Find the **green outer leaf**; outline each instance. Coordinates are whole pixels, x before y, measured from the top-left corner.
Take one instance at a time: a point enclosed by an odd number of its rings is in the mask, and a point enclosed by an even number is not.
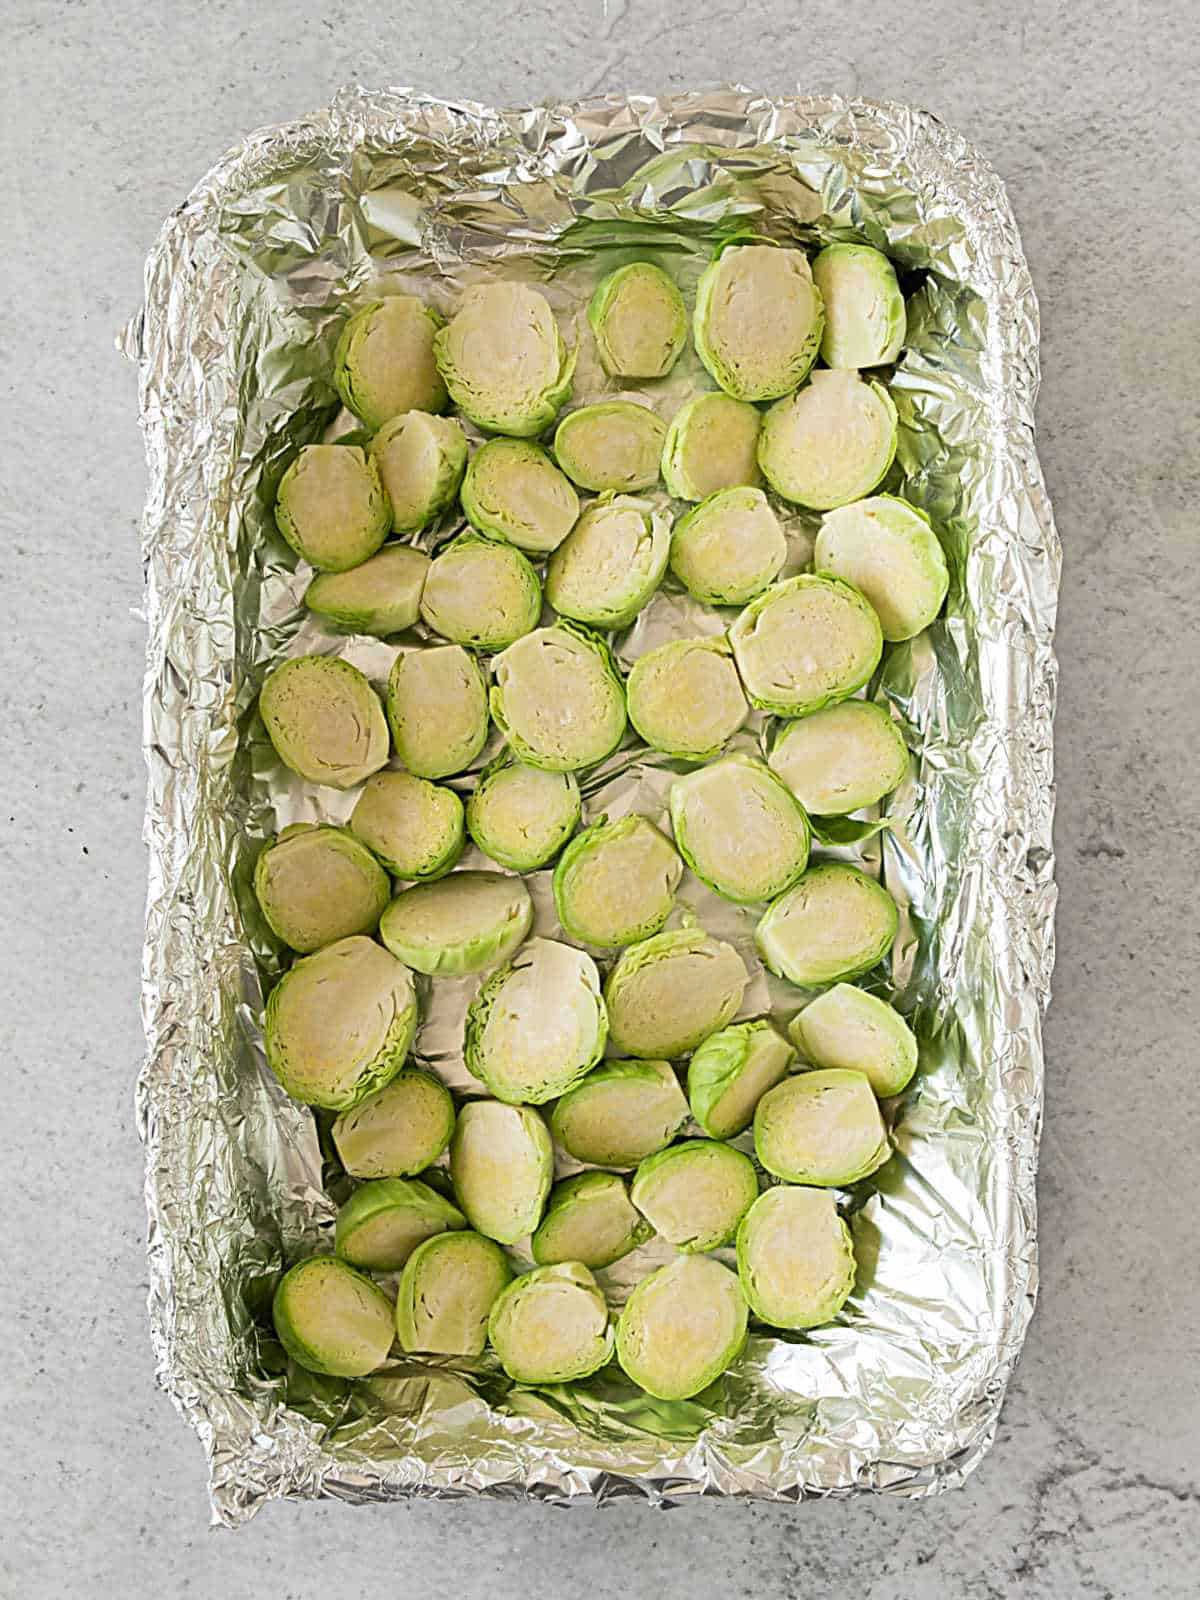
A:
[[[289,1355],[306,1370],[331,1376],[360,1377],[374,1370],[386,1361],[392,1342],[392,1304],[371,1279],[332,1255],[319,1255],[297,1263],[281,1278],[273,1296],[272,1315],[276,1334]],[[300,1330],[288,1303],[301,1279],[316,1270],[336,1280],[345,1290],[352,1291],[362,1308],[382,1314],[386,1322],[379,1318],[379,1343],[364,1346],[359,1359],[321,1356],[312,1343],[313,1333]]]
[[[407,1251],[402,1259],[364,1259],[356,1240],[361,1229],[375,1219],[388,1213],[401,1213],[425,1229],[428,1236],[448,1230],[466,1228],[466,1220],[460,1210],[427,1185],[414,1179],[382,1178],[362,1183],[339,1209],[335,1227],[335,1251],[337,1255],[364,1270],[381,1271],[400,1270],[411,1251]]]
[[[896,825],[898,819],[887,817],[875,819],[859,819],[844,816],[824,817],[813,817],[808,818],[812,834],[822,844],[832,847],[841,847],[859,844]]]
[[[474,1231],[455,1231],[436,1235],[417,1246],[403,1268],[394,1314],[399,1345],[406,1351],[478,1358],[486,1346],[488,1316],[496,1297],[512,1279],[514,1273],[504,1252],[496,1242]],[[439,1276],[467,1255],[476,1257],[473,1289],[476,1295],[474,1304],[464,1308],[470,1314],[467,1320],[476,1324],[464,1337],[452,1338],[445,1329],[441,1336],[418,1332],[417,1309],[420,1305],[423,1315],[444,1301],[437,1288]]]
[[[707,1139],[688,1139],[644,1160],[636,1171],[631,1188],[631,1200],[661,1236],[683,1253],[703,1252],[718,1248],[733,1238],[743,1215],[758,1195],[758,1181],[751,1159],[729,1144]],[[741,1191],[721,1217],[705,1219],[700,1194],[709,1175],[717,1175],[722,1167]],[[680,1236],[669,1233],[659,1205],[666,1194],[681,1185],[691,1202],[688,1212],[688,1226],[696,1231]]]
[[[763,762],[745,755],[737,754],[676,779],[671,788],[669,802],[672,829],[677,847],[694,874],[722,897],[738,904],[753,904],[779,895],[798,879],[807,866],[810,840],[809,819],[797,800]],[[704,854],[708,839],[703,828],[693,831],[688,822],[687,807],[689,796],[696,794],[718,769],[744,772],[746,785],[757,790],[762,799],[761,812],[773,801],[781,807],[796,830],[796,846],[773,882],[763,886],[763,893],[748,894],[718,874]]]

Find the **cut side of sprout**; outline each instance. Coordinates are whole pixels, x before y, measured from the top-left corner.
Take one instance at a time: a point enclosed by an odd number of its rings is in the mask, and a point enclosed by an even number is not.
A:
[[[399,879],[434,879],[450,871],[461,855],[465,843],[463,805],[456,792],[405,772],[388,771],[375,774],[365,785],[348,822],[351,833],[377,856],[391,874]]]
[[[887,710],[874,702],[850,699],[785,725],[778,733],[768,759],[769,765],[812,816],[841,816],[876,803],[900,784],[908,771],[909,754],[902,732]]]
[[[579,1086],[558,1100],[550,1119],[554,1136],[576,1160],[601,1166],[630,1168],[667,1146],[688,1120],[688,1104],[670,1063],[662,1060],[611,1060],[603,1062]]]
[[[433,340],[441,321],[435,312],[413,296],[395,295],[366,305],[348,319],[340,335],[334,354],[334,384],[344,404],[374,431],[396,415],[415,410],[433,413],[444,411],[449,398],[434,361]]]
[[[494,1100],[468,1101],[460,1110],[450,1148],[450,1172],[458,1202],[475,1230],[503,1244],[513,1244],[536,1231],[552,1181],[554,1158],[550,1134],[538,1113],[529,1107],[508,1105]]]
[[[265,918],[275,935],[296,951],[307,954],[350,935],[372,933],[390,896],[390,880],[372,853],[342,828],[299,825],[286,830],[262,851],[256,864],[254,879],[255,893]]]
[[[826,862],[809,868],[796,884],[772,903],[757,926],[756,943],[762,959],[773,972],[800,986],[822,987],[867,971],[885,957],[898,929],[898,909],[891,895],[880,884],[855,867],[839,862]]]
[[[433,560],[425,583],[420,614],[430,629],[455,643],[490,650],[502,649],[536,626],[541,612],[542,596],[537,574],[525,556],[515,547],[466,533],[456,539]]]
[[[634,1290],[620,1316],[617,1329],[617,1355],[621,1368],[638,1387],[661,1400],[689,1399],[709,1386],[741,1353],[747,1334],[748,1310],[737,1276],[710,1256],[685,1254],[642,1280]]]
[[[342,1377],[363,1377],[386,1362],[394,1337],[392,1305],[387,1296],[367,1277],[333,1255],[312,1257],[293,1266],[281,1279],[273,1298],[273,1321],[279,1340],[293,1360],[311,1372]]]
[[[699,760],[715,757],[746,720],[749,709],[728,644],[720,637],[668,641],[637,658],[627,682],[629,720],[646,744],[677,758]]]
[[[385,764],[388,758],[388,730],[379,699],[366,677],[346,660],[322,655],[307,655],[286,660],[264,680],[259,701],[260,714],[273,748],[288,768],[309,781],[340,789],[352,788]]]
[[[486,767],[468,801],[466,815],[467,827],[477,847],[502,865],[518,872],[535,871],[552,859],[574,832],[582,810],[578,783],[572,773],[550,772],[516,761],[507,750]]]
[[[781,1186],[768,1189],[755,1202],[742,1221],[737,1238],[739,1281],[752,1311],[765,1324],[783,1329],[805,1329],[833,1320],[853,1289],[856,1265],[849,1229],[838,1213],[834,1197],[827,1189]]]
[[[605,276],[590,299],[587,316],[595,337],[602,366],[609,375],[648,379],[661,378],[669,374],[687,339],[687,317],[682,296],[674,283],[663,270],[649,262],[633,262]]]
[[[670,915],[684,866],[672,844],[645,818],[634,814],[609,823],[604,817],[575,837],[565,849],[554,872],[553,889],[559,922],[570,936],[589,944],[606,948],[633,943],[658,931]]]
[[[625,495],[592,503],[583,513],[570,535],[550,558],[546,576],[546,598],[560,615],[609,630],[629,626],[657,588],[666,569],[671,543],[670,523],[650,502]]]
[[[567,351],[548,302],[538,289],[516,282],[497,282],[470,288],[451,322],[439,331],[434,340],[435,359],[452,399],[464,414],[486,431],[531,438],[545,431],[570,393],[575,357]]]
[[[553,1188],[545,1215],[531,1242],[532,1259],[539,1265],[576,1261],[593,1270],[604,1268],[627,1255],[650,1237],[653,1230],[632,1204],[624,1179],[613,1173],[585,1172],[564,1180]]]
[[[751,402],[774,399],[790,392],[803,380],[816,358],[824,325],[821,295],[814,284],[806,255],[798,249],[750,244],[727,247],[706,269],[698,285],[693,322],[694,342],[700,359],[720,387],[739,400]]]
[[[604,641],[566,622],[530,632],[493,660],[492,716],[520,761],[550,771],[570,771],[596,764],[616,749],[625,731],[626,715],[623,687]]]
[[[487,441],[470,460],[461,489],[461,504],[470,523],[484,536],[504,541],[535,556],[553,552],[568,534],[579,516],[579,502],[574,487],[541,446],[525,440],[498,438]]]
[[[332,1139],[346,1173],[359,1179],[411,1177],[432,1165],[447,1147],[453,1131],[455,1116],[452,1098],[443,1084],[429,1073],[406,1067],[381,1089],[338,1116],[331,1129]]]
[[[303,598],[306,609],[343,629],[385,637],[413,626],[419,614],[421,595],[430,564],[429,557],[420,551],[399,543],[385,545],[374,555],[350,571],[319,574],[309,585]]]
[[[661,463],[661,475],[671,496],[697,503],[722,490],[740,486],[757,486],[760,480],[757,458],[757,445],[761,416],[754,406],[718,391],[701,394],[685,403],[672,419],[665,438]]]
[[[505,1371],[515,1382],[529,1384],[570,1382],[586,1377],[610,1360],[615,1342],[606,1300],[588,1269],[578,1261],[540,1267],[514,1280],[496,1300],[489,1317],[488,1338]]]
[[[786,1182],[827,1187],[849,1185],[873,1173],[889,1159],[892,1147],[869,1082],[863,1073],[837,1069],[822,1069],[793,1075],[766,1093],[759,1103],[754,1118],[755,1155],[765,1169]]]
[[[395,1310],[396,1332],[404,1351],[467,1357],[481,1356],[486,1344],[487,1320],[493,1303],[513,1277],[506,1255],[495,1242],[473,1231],[439,1233],[416,1247],[403,1268]]]
[[[465,1218],[458,1209],[429,1186],[414,1179],[382,1178],[359,1186],[338,1212],[335,1234],[336,1255],[361,1269],[376,1272],[400,1270],[416,1247],[426,1239],[447,1230],[466,1228]]]
[[[687,1089],[693,1117],[713,1139],[731,1139],[750,1126],[759,1099],[786,1076],[796,1053],[767,1021],[757,1021],[725,1028],[706,1039],[692,1056],[688,1066]]]
[[[880,384],[862,382],[854,372],[820,370],[801,389],[774,404],[764,417],[758,443],[758,462],[768,482],[783,498],[812,509],[836,508],[871,492],[882,480],[891,464],[897,447],[897,414],[890,396]]]
[[[676,844],[694,873],[723,897],[742,904],[773,898],[794,883],[807,866],[810,836],[807,816],[791,794],[761,761],[737,754],[676,779],[670,791],[670,816]]]
[[[444,777],[469,767],[485,746],[488,733],[487,689],[475,660],[460,645],[448,645],[405,652],[396,659],[389,677],[387,711],[397,754],[412,774],[429,779]]]
[[[880,660],[883,641],[878,617],[865,598],[854,587],[830,577],[805,574],[775,583],[744,608],[729,630],[729,638],[745,690],[754,706],[780,716],[801,716],[854,694],[869,680]]]
[[[416,533],[436,519],[454,501],[466,467],[468,443],[458,420],[410,410],[392,418],[376,434],[369,449],[392,508],[392,526],[398,535]]]
[[[711,1140],[693,1139],[674,1145],[640,1163],[632,1184],[631,1198],[635,1207],[645,1216],[657,1233],[685,1254],[715,1249],[732,1239],[742,1218],[759,1193],[757,1179],[751,1159],[730,1145]]]
[[[666,427],[653,411],[634,402],[615,400],[588,405],[566,415],[556,429],[553,448],[559,467],[577,486],[596,492],[633,493],[656,485]]]
[[[381,917],[380,937],[391,952],[416,970],[431,975],[459,975],[478,971],[507,959],[527,935],[532,923],[532,902],[527,889],[519,877],[484,871],[461,871],[432,882],[420,883],[399,893]]]
[[[748,979],[742,960],[734,948],[694,927],[660,933],[627,949],[610,972],[604,989],[613,1044],[627,1054],[645,1059],[670,1058],[688,1053],[706,1036],[729,1023],[735,1015]]]
[[[319,571],[340,572],[363,563],[381,547],[393,522],[388,497],[374,463],[359,446],[312,444],[303,447],[279,483],[274,515],[278,531],[291,548]]]
[[[676,523],[671,546],[670,567],[675,576],[696,599],[711,605],[743,605],[775,580],[787,557],[785,535],[765,495],[756,488],[733,488],[716,492]]]
[[[948,591],[949,575],[945,556],[937,536],[925,515],[901,499],[883,494],[826,514],[815,544],[814,563],[820,568],[859,588],[878,613],[885,640],[901,641],[915,636],[937,618]]]
[[[852,985],[840,984],[821,995],[793,1019],[789,1030],[797,1046],[816,1067],[855,1070],[865,1074],[876,1096],[886,1098],[900,1093],[911,1081],[918,1063],[918,1042],[904,1018],[887,1002]]]
[[[829,367],[859,369],[889,364],[898,358],[906,336],[906,310],[894,268],[886,256],[869,246],[850,243],[833,243],[821,250],[813,261],[813,276],[824,302],[826,319],[820,354]]]

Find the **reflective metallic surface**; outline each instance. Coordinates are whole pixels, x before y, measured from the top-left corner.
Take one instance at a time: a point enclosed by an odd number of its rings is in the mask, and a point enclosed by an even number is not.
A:
[[[146,305],[123,341],[138,359],[151,488],[143,529],[150,638],[145,695],[151,865],[143,999],[149,1051],[138,1094],[150,1216],[151,1318],[161,1380],[208,1448],[215,1517],[235,1524],[281,1493],[378,1500],[406,1493],[677,1498],[703,1491],[786,1499],[858,1488],[920,1496],[961,1480],[985,1453],[1037,1291],[1034,1180],[1041,1097],[1040,1021],[1052,967],[1051,738],[1058,547],[1032,440],[1038,312],[1002,185],[969,147],[925,113],[833,98],[768,101],[738,90],[499,113],[394,91],[347,91],[312,119],[254,134],[220,163],[166,225],[147,266]],[[356,797],[306,785],[279,765],[254,711],[263,675],[281,657],[314,649],[345,654],[382,686],[399,643],[330,634],[299,605],[307,579],[271,526],[272,489],[296,445],[344,427],[328,377],[343,314],[382,286],[409,287],[448,312],[466,284],[505,274],[541,283],[580,353],[573,403],[624,392],[668,417],[703,381],[691,347],[667,380],[623,391],[600,370],[582,313],[598,277],[635,256],[661,261],[689,296],[717,238],[741,227],[786,241],[862,237],[889,250],[909,298],[909,343],[890,384],[902,421],[897,463],[886,484],[927,510],[943,537],[953,576],[944,618],[911,644],[889,646],[871,692],[899,718],[914,757],[910,777],[887,805],[893,824],[855,846],[821,847],[878,871],[902,907],[892,969],[870,981],[897,994],[921,1041],[921,1067],[910,1089],[887,1108],[897,1152],[888,1166],[844,1195],[859,1264],[856,1288],[837,1323],[801,1336],[754,1331],[742,1360],[694,1402],[662,1404],[633,1389],[614,1367],[561,1390],[516,1390],[494,1364],[402,1358],[355,1386],[287,1370],[269,1331],[269,1296],[284,1261],[328,1242],[342,1178],[326,1165],[313,1116],[281,1093],[262,1060],[257,1014],[279,960],[248,889],[258,841],[291,821],[345,819]],[[791,1018],[804,995],[760,969],[750,938],[758,912],[720,900],[685,874],[676,911],[735,943],[753,973],[741,1014]],[[638,810],[664,826],[673,764],[630,741],[584,781],[586,820]],[[478,979],[422,984],[424,1018],[415,1053],[458,1090],[479,1093],[461,1062],[461,1021]],[[670,580],[614,647],[622,668],[663,639],[719,630],[733,617],[698,606]],[[667,1252],[652,1243],[599,1275],[614,1304]],[[818,518],[795,510],[786,517],[792,572],[806,562]],[[537,933],[559,937],[546,873],[532,877]],[[750,721],[733,747],[762,751],[767,720]],[[456,528],[449,518],[421,541],[430,548]]]

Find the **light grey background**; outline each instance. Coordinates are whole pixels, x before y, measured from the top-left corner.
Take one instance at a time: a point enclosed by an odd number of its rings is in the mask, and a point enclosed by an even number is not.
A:
[[[583,1597],[605,1589],[663,1600],[712,1594],[875,1600],[1193,1596],[1200,1587],[1200,1317],[1195,1186],[1200,1129],[1195,880],[1200,448],[1196,396],[1200,47],[1191,1],[819,0],[613,0],[294,3],[280,0],[4,0],[0,6],[1,269],[0,628],[0,1080],[4,1087],[4,1238],[0,1266],[0,1596],[18,1600],[115,1594],[231,1600],[319,1596]],[[144,485],[133,370],[114,355],[111,337],[139,301],[141,261],[161,218],[241,131],[312,110],[351,78],[499,102],[738,80],[768,91],[827,88],[924,103],[968,135],[1007,179],[1044,309],[1041,451],[1065,547],[1058,738],[1059,964],[1047,1036],[1050,1081],[1041,1174],[1043,1296],[992,1455],[964,1491],[925,1505],[857,1501],[780,1509],[711,1502],[661,1516],[632,1505],[599,1512],[488,1503],[272,1507],[238,1534],[208,1533],[201,1447],[154,1388],[145,1321],[140,1152],[132,1129],[131,1088],[141,1049],[137,996],[143,891],[138,520]]]

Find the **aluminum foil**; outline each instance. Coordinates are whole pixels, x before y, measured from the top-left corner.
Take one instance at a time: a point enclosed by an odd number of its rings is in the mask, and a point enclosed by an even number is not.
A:
[[[1004,188],[976,152],[926,112],[830,97],[770,100],[741,89],[500,111],[397,91],[353,89],[308,120],[256,132],[221,161],[166,224],[147,263],[145,305],[122,338],[138,363],[151,486],[143,527],[149,637],[145,700],[150,876],[143,993],[148,1053],[136,1100],[147,1157],[151,1324],[160,1382],[199,1433],[209,1456],[214,1519],[236,1525],[272,1496],[531,1495],[559,1501],[639,1495],[664,1504],[699,1492],[781,1499],[863,1490],[919,1497],[962,1481],[986,1452],[1036,1294],[1035,1171],[1042,1079],[1040,1024],[1052,966],[1051,737],[1058,546],[1032,439],[1038,377],[1038,310]],[[257,1018],[280,962],[247,888],[263,837],[297,819],[343,820],[354,798],[304,785],[277,763],[254,709],[263,674],[282,657],[313,649],[343,654],[382,684],[397,644],[329,634],[299,604],[307,578],[271,528],[272,488],[297,444],[339,431],[330,352],[342,316],[381,287],[411,287],[448,312],[467,283],[504,274],[538,281],[581,346],[575,400],[618,391],[596,366],[581,314],[598,276],[635,255],[661,260],[689,292],[719,236],[742,227],[787,241],[865,238],[894,257],[909,297],[909,344],[890,382],[902,427],[891,487],[929,511],[944,538],[953,576],[946,616],[911,645],[890,646],[871,692],[900,719],[914,756],[912,777],[890,803],[890,827],[839,850],[882,876],[903,910],[889,984],[921,1038],[921,1072],[888,1110],[897,1154],[878,1175],[843,1195],[860,1266],[855,1292],[836,1323],[803,1335],[754,1331],[744,1358],[696,1401],[665,1406],[633,1389],[614,1367],[577,1386],[516,1389],[494,1364],[401,1358],[356,1385],[290,1371],[270,1333],[269,1296],[284,1261],[328,1241],[342,1179],[314,1117],[282,1094],[263,1062]],[[630,745],[585,780],[587,816],[639,810],[661,821],[673,764]],[[680,907],[738,946],[754,973],[742,1013],[791,1017],[803,995],[761,971],[749,940],[754,918],[685,877]],[[461,1092],[480,1092],[461,1065],[460,1024],[475,981],[425,986],[417,1055]],[[720,629],[724,621],[668,583],[615,648],[622,665],[664,638]],[[667,381],[631,393],[668,417],[703,378],[690,352]],[[601,1275],[614,1304],[658,1258],[652,1244]],[[791,570],[809,558],[814,518],[787,515]],[[539,932],[557,934],[545,873],[532,879]],[[761,719],[739,741],[762,748]]]

